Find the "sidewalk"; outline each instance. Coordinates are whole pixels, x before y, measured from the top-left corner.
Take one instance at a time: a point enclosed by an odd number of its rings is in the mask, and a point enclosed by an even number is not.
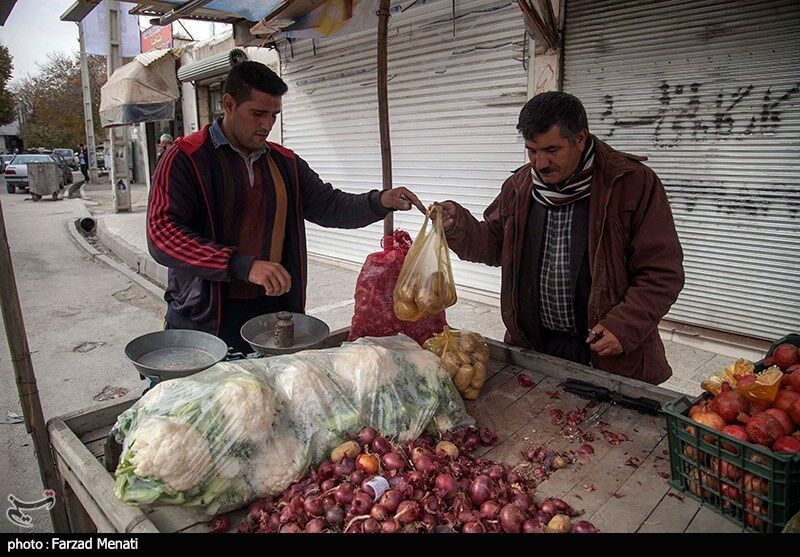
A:
[[[166,285],[167,270],[152,259],[147,252],[145,232],[145,218],[147,190],[144,185],[134,183],[131,187],[133,212],[113,214],[110,186],[106,184],[92,184],[85,188],[91,200],[86,203],[97,219],[97,238],[132,268],[162,288]],[[327,323],[332,330],[349,325],[353,314],[353,295],[359,270],[310,256],[307,312]],[[689,394],[699,394],[701,381],[717,370],[731,363],[739,356],[757,361],[762,355],[746,348],[715,346],[705,343],[697,347],[673,340],[673,334],[662,331],[667,358],[675,374],[661,386]],[[447,311],[448,322],[455,328],[472,330],[491,338],[502,340],[505,329],[502,323],[499,306],[489,305],[460,298],[458,303]]]

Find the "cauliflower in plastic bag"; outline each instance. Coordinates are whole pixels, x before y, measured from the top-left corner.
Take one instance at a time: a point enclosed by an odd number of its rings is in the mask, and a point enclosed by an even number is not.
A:
[[[251,375],[245,374],[232,377],[223,383],[217,390],[215,395],[226,424],[225,436],[232,438],[253,441],[265,438],[269,434],[277,408],[277,403],[274,396],[268,387]]]
[[[450,429],[474,424],[440,361],[406,335],[382,338],[364,338],[343,347],[302,352],[292,355],[220,363],[192,376],[160,383],[120,416],[112,431],[122,444],[122,454],[116,470],[116,495],[123,501],[135,505],[168,504],[196,506],[210,514],[238,507],[260,496],[281,491],[313,465],[328,459],[332,449],[367,425],[403,442],[419,436],[429,426]]]
[[[309,458],[295,435],[291,432],[281,432],[272,437],[265,447],[254,456],[253,465],[247,472],[247,481],[259,497],[268,496],[282,491],[303,473],[309,464]]]

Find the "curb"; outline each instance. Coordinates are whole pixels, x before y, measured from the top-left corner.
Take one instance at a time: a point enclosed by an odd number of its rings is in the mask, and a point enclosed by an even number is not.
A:
[[[140,286],[149,294],[159,302],[164,302],[164,290],[160,288],[130,268],[117,262],[100,252],[90,244],[86,240],[78,231],[74,220],[69,220],[66,224],[67,229],[73,240],[91,256],[93,260],[99,260],[121,273]]]

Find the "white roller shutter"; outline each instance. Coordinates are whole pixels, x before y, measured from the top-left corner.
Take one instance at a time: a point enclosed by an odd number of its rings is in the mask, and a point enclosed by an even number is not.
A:
[[[665,184],[685,253],[686,287],[668,317],[683,322],[770,340],[800,329],[800,4],[797,0],[749,1],[667,0],[656,2],[600,0],[567,0],[563,90],[579,96],[588,111],[590,130],[618,149],[648,155],[649,163]]]
[[[516,2],[477,0],[456,2],[456,33],[453,37],[452,1],[435,0],[421,3],[394,4],[390,22],[388,51],[390,124],[394,185],[410,187],[426,204],[451,198],[463,204],[478,217],[498,193],[505,178],[525,161],[522,143],[515,128],[518,113],[526,99],[525,30]],[[357,193],[382,187],[376,87],[376,30],[343,38],[320,41],[302,40],[281,47],[282,76],[290,88],[284,99],[284,144],[306,159],[322,178],[340,189]],[[309,252],[361,265],[368,254],[378,250],[383,226],[379,223],[361,230],[335,230],[308,225]],[[499,269],[453,260],[457,284],[495,295],[499,294]],[[417,211],[395,214],[395,225],[415,236],[423,220]]]

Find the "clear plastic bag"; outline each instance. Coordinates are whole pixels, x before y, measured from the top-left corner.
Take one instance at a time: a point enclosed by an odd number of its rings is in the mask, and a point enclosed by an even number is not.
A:
[[[368,425],[401,442],[416,438],[428,427],[440,432],[474,425],[449,377],[437,358],[404,335],[382,338],[364,338],[337,348],[309,351],[278,357],[222,362],[199,374],[158,384],[118,418],[112,432],[122,441],[122,453],[116,473],[116,496],[124,502],[135,505],[172,504],[197,507],[210,514],[244,505],[255,498],[278,494],[310,467],[327,459],[332,449]]]
[[[455,331],[446,326],[444,331],[425,342],[423,347],[439,357],[459,393],[467,400],[476,400],[486,379],[488,362],[490,357],[489,350],[484,338],[479,334],[467,331]]]
[[[390,336],[400,333],[406,334],[421,344],[434,335],[442,331],[446,323],[445,312],[422,318],[415,322],[400,321],[393,311],[393,292],[404,261],[412,244],[410,236],[406,231],[398,230],[391,235],[385,235],[381,242],[383,250],[371,254],[367,257],[357,280],[355,292],[355,307],[348,339],[351,341],[365,336],[378,337]]]
[[[458,302],[453,278],[448,246],[442,224],[441,206],[434,203],[429,208],[421,229],[405,260],[394,291],[394,311],[398,318],[404,321],[415,321],[427,315],[435,315]]]

